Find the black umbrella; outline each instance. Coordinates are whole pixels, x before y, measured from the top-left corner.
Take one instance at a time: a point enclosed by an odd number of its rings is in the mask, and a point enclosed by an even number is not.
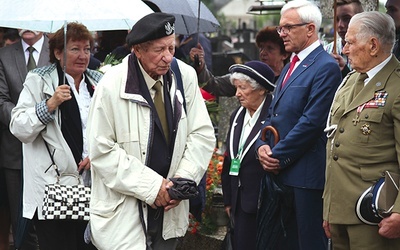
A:
[[[261,182],[259,199],[257,217],[258,229],[257,227],[256,245],[257,249],[264,250],[271,250],[280,249],[277,245],[279,239],[283,238],[285,234],[285,226],[293,209],[293,203],[292,205],[293,195],[292,190],[280,182],[277,175],[273,173],[266,173]],[[268,126],[263,129],[261,139],[265,141],[267,132],[270,131],[273,133],[275,140],[275,145],[279,140],[279,136],[277,130],[271,126]]]
[[[196,182],[192,180],[185,178],[170,178],[170,180],[174,185],[169,189],[168,190],[169,196],[170,194],[171,199],[177,200],[181,200],[188,199],[196,197],[199,193]]]
[[[176,19],[175,22],[175,31],[177,34],[188,35],[201,32],[217,32],[220,25],[218,21],[213,14],[207,7],[204,3],[198,0],[168,0],[170,1],[162,0],[142,0],[151,8],[155,11],[159,11],[170,14],[174,15]]]

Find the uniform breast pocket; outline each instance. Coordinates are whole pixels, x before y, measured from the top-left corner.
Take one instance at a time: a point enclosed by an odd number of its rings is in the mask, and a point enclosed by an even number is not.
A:
[[[343,115],[344,111],[344,110],[341,105],[341,102],[335,100],[332,105],[330,112],[331,120],[331,124],[337,124],[341,116]]]
[[[363,110],[360,115],[359,121],[357,125],[359,128],[359,135],[358,137],[360,142],[365,143],[377,143],[380,141],[381,135],[379,129],[381,129],[380,124],[382,121],[384,113],[384,109],[376,108],[369,108]]]

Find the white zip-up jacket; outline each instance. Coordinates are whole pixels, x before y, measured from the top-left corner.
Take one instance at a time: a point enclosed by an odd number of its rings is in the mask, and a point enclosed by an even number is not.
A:
[[[46,141],[52,154],[61,175],[61,184],[72,185],[76,185],[78,182],[76,178],[68,175],[74,175],[80,178],[80,183],[83,183],[82,179],[79,174],[77,168],[72,152],[63,136],[61,129],[61,118],[58,107],[55,111],[54,118],[46,124],[42,123],[37,114],[36,105],[44,102],[52,96],[59,83],[59,77],[57,71],[56,64],[35,69],[28,73],[16,107],[12,110],[10,126],[10,131],[22,142],[23,152],[23,176],[24,180],[23,199],[23,217],[32,219],[37,208],[38,219],[44,219],[42,215],[42,208],[45,185],[57,182],[57,175],[55,169],[51,167],[52,161],[44,143]],[[99,72],[87,69],[86,74],[90,82],[94,87],[103,74]]]
[[[154,203],[160,188],[163,177],[145,165],[147,156],[152,146],[149,140],[153,131],[152,110],[146,100],[139,94],[125,93],[128,68],[128,56],[122,63],[109,69],[96,89],[89,114],[88,133],[89,151],[92,167],[91,225],[92,241],[97,248],[110,250],[115,249],[146,249],[145,234],[140,219],[138,205],[142,206],[144,213],[144,222],[147,223],[147,206]],[[177,81],[173,80],[170,92],[172,104],[177,97],[181,104],[182,114],[180,118],[170,168],[167,178],[178,176],[195,180],[198,183],[207,169],[215,144],[214,130],[198,87],[197,77],[193,68],[178,60],[185,91],[187,115],[184,110],[182,95],[175,85]],[[165,213],[162,234],[164,239],[184,236],[188,227],[189,202],[185,199],[176,207]]]

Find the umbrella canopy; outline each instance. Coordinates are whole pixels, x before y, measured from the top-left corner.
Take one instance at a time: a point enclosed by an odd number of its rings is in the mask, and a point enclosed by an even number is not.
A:
[[[142,0],[154,9],[154,4],[161,12],[168,13],[174,15],[176,19],[175,24],[175,32],[179,34],[188,35],[200,32],[216,32],[220,25],[218,21],[209,9],[203,3],[198,0]],[[200,5],[200,11],[198,10]],[[200,17],[198,17],[200,12]]]
[[[0,9],[0,27],[21,28],[51,33],[61,28],[65,22],[77,21],[85,25],[90,31],[113,30],[128,30],[142,17],[153,12],[149,7],[140,0],[39,0],[2,0],[2,5]]]

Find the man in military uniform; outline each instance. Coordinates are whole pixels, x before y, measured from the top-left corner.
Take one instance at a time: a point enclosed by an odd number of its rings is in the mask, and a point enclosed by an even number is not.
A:
[[[356,14],[350,21],[349,28],[345,38],[346,42],[343,51],[348,57],[354,71],[343,81],[335,96],[330,112],[326,131],[328,132],[326,181],[324,195],[324,221],[323,226],[328,237],[332,239],[334,249],[399,249],[400,243],[400,195],[396,200],[391,215],[375,226],[364,224],[357,216],[355,212],[356,202],[362,193],[384,175],[385,171],[400,173],[399,165],[400,153],[400,62],[390,53],[395,41],[395,24],[389,15],[374,11]]]

